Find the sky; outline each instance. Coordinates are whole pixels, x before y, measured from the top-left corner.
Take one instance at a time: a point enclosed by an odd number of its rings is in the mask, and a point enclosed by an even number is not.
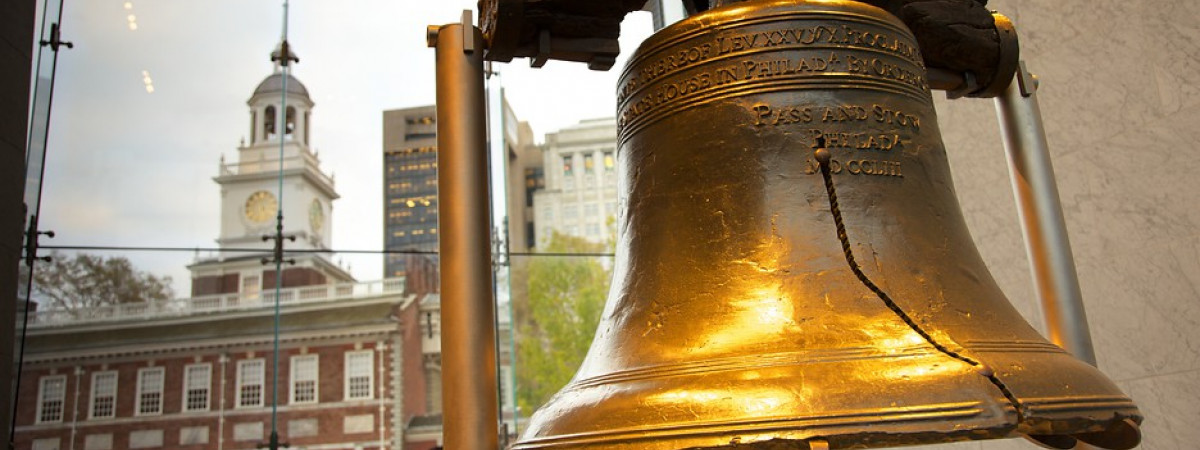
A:
[[[55,239],[43,239],[42,245],[213,248],[219,232],[220,189],[214,181],[221,157],[234,162],[240,140],[249,136],[248,98],[258,84],[273,71],[269,56],[283,33],[283,1],[243,0],[168,1],[66,0],[62,19],[63,38],[75,46],[60,53],[48,144],[40,229],[56,231]],[[300,60],[291,73],[305,85],[314,101],[311,138],[326,173],[333,173],[341,199],[334,203],[332,219],[334,249],[375,250],[382,249],[382,114],[383,110],[433,104],[435,95],[434,51],[424,45],[427,25],[457,22],[463,9],[475,10],[475,1],[292,0],[289,4],[288,39]],[[616,78],[627,56],[651,31],[649,14],[633,13],[623,24],[622,57],[610,72],[589,71],[583,64],[551,61],[543,69],[532,69],[523,58],[495,66],[499,73],[489,84],[500,83],[518,119],[530,122],[537,138],[585,119],[614,115]],[[176,292],[185,297],[190,289],[187,265],[206,252],[119,251],[143,271],[173,277]],[[364,281],[382,278],[381,255],[339,255],[355,277]]]

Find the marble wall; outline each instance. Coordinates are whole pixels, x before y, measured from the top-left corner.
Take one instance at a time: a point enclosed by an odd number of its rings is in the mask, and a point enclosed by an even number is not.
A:
[[[1200,447],[1200,361],[1200,4],[1192,0],[993,0],[988,6],[1014,19],[1022,42],[1022,58],[1042,82],[1038,93],[1100,368],[1138,403],[1145,417],[1142,450],[1188,450]],[[975,241],[1005,293],[1030,322],[1041,328],[1042,316],[1035,299],[993,101],[976,99],[938,100],[938,112],[959,196]],[[1009,450],[1037,448],[1023,439],[930,446],[939,450]]]

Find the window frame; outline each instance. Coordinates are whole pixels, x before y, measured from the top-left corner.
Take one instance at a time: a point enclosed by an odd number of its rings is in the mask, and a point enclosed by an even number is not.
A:
[[[262,272],[246,272],[239,275],[239,297],[244,300],[253,301],[262,298]]]
[[[164,412],[164,405],[166,374],[165,367],[152,367],[140,368],[137,373],[136,389],[134,410],[135,416],[149,416],[162,415]],[[153,373],[155,372],[159,374],[157,407],[157,411],[147,412],[143,410],[143,397],[150,392],[145,391],[145,384],[144,374]]]
[[[562,167],[563,168],[562,173],[564,177],[574,177],[574,154],[565,154],[561,155]]]
[[[373,350],[365,349],[366,350],[351,351],[345,352],[343,369],[344,375],[344,399],[348,401],[357,400],[370,400],[375,398],[375,359]],[[367,392],[365,396],[352,396],[351,386],[352,382],[352,378],[357,378],[361,375],[352,374],[352,359],[364,356],[369,362],[366,373],[367,385]]]
[[[320,370],[319,355],[315,354],[293,355],[289,361],[289,404],[314,404],[319,403],[320,381]],[[300,381],[312,381],[313,385],[312,400],[297,400],[297,383]],[[312,372],[311,379],[307,379],[301,380],[298,375],[301,373],[298,369],[300,361],[311,361],[312,367]]]
[[[265,405],[265,384],[266,380],[265,363],[265,359],[261,358],[239,360],[236,366],[235,381],[235,398],[234,409],[260,408]],[[259,391],[257,404],[244,404],[243,393],[246,386],[245,381],[245,374],[243,368],[253,364],[258,364],[258,381]]]
[[[117,370],[93,371],[91,378],[91,388],[89,394],[88,420],[107,419],[116,418],[116,405],[119,393],[119,374]],[[98,379],[103,376],[112,376],[112,389],[109,395],[112,400],[110,414],[106,415],[96,415],[98,395]]]
[[[57,374],[43,376],[39,378],[38,387],[38,398],[35,419],[35,423],[39,424],[48,423],[62,423],[65,416],[65,403],[67,387],[67,376],[64,374]],[[59,403],[57,419],[45,420],[44,417],[46,403],[47,383],[55,380],[60,381],[62,387],[60,391],[58,401]]]
[[[211,410],[212,396],[212,363],[195,363],[184,366],[184,374],[182,386],[182,392],[181,411],[185,413],[202,412],[206,412]],[[191,407],[190,398],[191,385],[193,380],[193,374],[192,370],[196,368],[204,369],[206,380],[204,384],[205,397],[204,400],[204,407],[201,409],[194,409]]]

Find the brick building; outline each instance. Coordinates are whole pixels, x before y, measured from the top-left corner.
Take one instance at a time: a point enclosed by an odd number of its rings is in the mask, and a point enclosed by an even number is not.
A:
[[[404,450],[430,450],[441,448],[443,424],[440,297],[438,290],[439,269],[435,258],[411,256],[407,260],[406,293],[413,296],[412,300],[404,302],[396,316],[400,326],[401,342],[399,358],[402,362],[400,392],[402,404],[400,414],[403,418]],[[515,403],[515,384],[513,367],[511,321],[507,310],[501,308],[497,311],[500,389],[497,394],[502,412],[504,439],[515,439],[516,426]]]
[[[16,432],[17,450],[174,448],[189,449],[251,449],[267,441],[271,428],[274,371],[272,293],[253,299],[237,294],[175,300],[148,308],[112,308],[82,312],[42,311],[33,313],[22,376]],[[277,429],[282,440],[299,449],[398,448],[403,435],[399,392],[402,341],[396,314],[417,297],[403,292],[402,279],[380,282],[308,286],[281,290]]]

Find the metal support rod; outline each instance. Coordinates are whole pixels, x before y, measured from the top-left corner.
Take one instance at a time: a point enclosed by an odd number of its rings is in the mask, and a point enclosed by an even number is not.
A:
[[[494,302],[492,298],[485,103],[483,80],[483,44],[481,31],[470,23],[470,11],[464,11],[463,23],[429,28],[429,45],[436,48],[439,248],[440,252],[441,291],[444,428],[444,447],[455,450],[494,450],[498,448],[498,409],[494,317]]]
[[[1011,178],[1035,285],[1044,314],[1049,339],[1081,360],[1095,366],[1096,360],[1069,241],[1036,95],[1037,81],[1025,68],[1024,62],[1021,62],[1014,80],[1000,97],[996,97],[996,107],[1008,159]]]

